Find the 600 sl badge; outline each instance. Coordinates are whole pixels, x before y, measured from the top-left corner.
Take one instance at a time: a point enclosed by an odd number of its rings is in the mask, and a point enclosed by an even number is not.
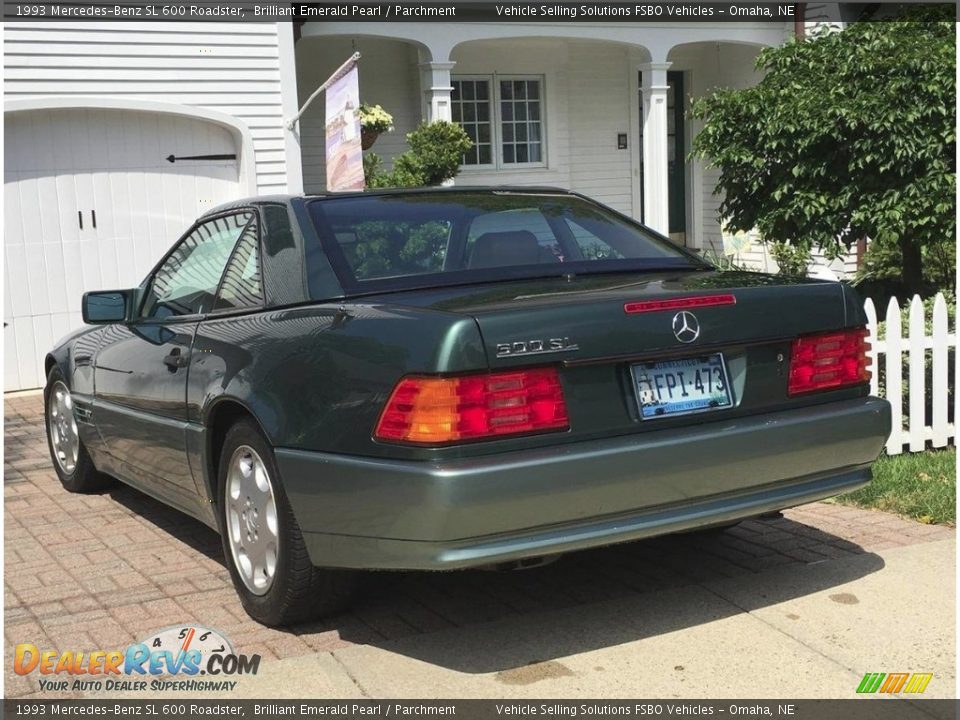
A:
[[[497,343],[496,352],[497,357],[516,356],[525,356],[549,353],[578,351],[579,347],[577,343],[572,343],[568,337],[560,338],[534,339],[529,340],[505,343]]]

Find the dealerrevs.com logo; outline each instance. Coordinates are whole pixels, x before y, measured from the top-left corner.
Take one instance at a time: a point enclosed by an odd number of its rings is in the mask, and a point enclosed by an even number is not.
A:
[[[39,682],[41,691],[112,691],[121,692],[146,690],[157,691],[232,691],[238,682],[229,678],[244,675],[254,675],[258,672],[261,656],[236,653],[228,639],[218,631],[199,625],[184,625],[166,628],[122,650],[64,651],[46,650],[30,643],[16,644],[13,669],[17,675],[41,674]]]

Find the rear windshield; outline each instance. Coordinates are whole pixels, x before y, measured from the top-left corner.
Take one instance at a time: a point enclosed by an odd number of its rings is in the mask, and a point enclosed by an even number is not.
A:
[[[637,225],[600,206],[571,195],[488,191],[364,195],[320,199],[310,204],[310,212],[330,260],[346,289],[357,291],[427,287],[493,280],[635,270],[704,267],[700,260]]]

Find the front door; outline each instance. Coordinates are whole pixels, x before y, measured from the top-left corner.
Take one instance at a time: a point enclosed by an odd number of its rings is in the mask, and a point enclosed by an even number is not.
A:
[[[132,480],[176,494],[196,495],[197,489],[186,455],[186,398],[188,370],[194,335],[200,318],[212,310],[224,270],[239,238],[248,226],[256,233],[253,211],[244,210],[203,222],[186,235],[145,283],[138,316],[132,323],[109,326],[95,362],[95,418],[111,455],[121,464],[120,473]]]
[[[679,245],[684,245],[686,240],[686,157],[687,151],[685,138],[684,77],[682,71],[667,71],[667,133],[669,234],[671,239]],[[639,92],[640,113],[639,117],[643,119],[643,93]],[[641,150],[641,198],[644,192],[642,163],[644,158]],[[640,149],[643,147],[643,122],[640,122]],[[638,77],[638,82],[642,87],[642,72]]]

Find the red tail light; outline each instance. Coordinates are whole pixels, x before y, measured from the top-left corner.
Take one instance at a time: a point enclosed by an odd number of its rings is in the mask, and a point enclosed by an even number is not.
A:
[[[788,394],[793,395],[864,383],[870,380],[867,355],[870,345],[866,339],[868,333],[865,329],[860,328],[797,338],[793,343],[790,366]]]
[[[439,444],[527,433],[567,429],[569,425],[566,406],[557,370],[553,368],[532,369],[446,378],[412,376],[401,379],[395,388],[378,422],[374,435],[379,440],[432,444]]]

